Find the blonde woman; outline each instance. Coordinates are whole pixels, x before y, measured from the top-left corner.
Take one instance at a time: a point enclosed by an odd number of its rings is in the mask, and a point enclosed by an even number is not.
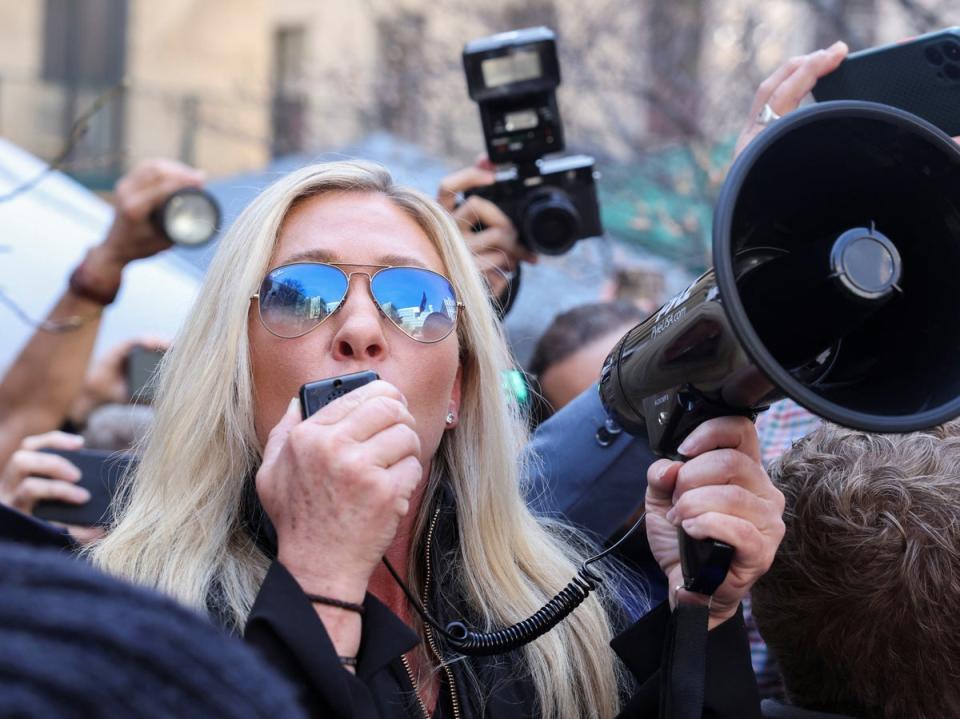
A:
[[[502,395],[500,371],[509,366],[507,351],[479,274],[453,220],[439,204],[394,184],[385,169],[362,162],[306,167],[278,181],[250,205],[223,240],[194,310],[165,359],[154,427],[112,532],[89,551],[98,566],[208,611],[259,647],[300,689],[304,705],[317,717],[614,717],[621,711],[623,683],[610,643],[613,634],[607,606],[592,596],[554,630],[517,652],[489,658],[462,658],[422,623],[381,560],[385,556],[442,622],[461,618],[480,631],[508,625],[532,614],[572,578],[586,553],[568,530],[533,517],[524,503],[517,460],[526,441],[524,427]],[[690,534],[727,540],[739,548],[729,577],[712,602],[707,705],[712,715],[751,716],[755,692],[737,613],[740,598],[769,565],[782,532],[782,499],[758,463],[755,432],[748,421],[731,419],[704,424],[688,441],[686,466],[663,461],[649,468],[648,535],[654,553],[674,587],[679,581],[675,525],[683,521]],[[646,683],[627,709],[631,715],[656,714],[657,669],[669,608],[646,618],[620,641]],[[370,369],[382,377],[338,399],[304,421],[295,395],[305,382]]]

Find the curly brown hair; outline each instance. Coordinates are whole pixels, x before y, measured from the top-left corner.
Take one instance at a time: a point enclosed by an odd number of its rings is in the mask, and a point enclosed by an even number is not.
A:
[[[753,610],[761,633],[780,663],[790,701],[801,707],[873,718],[960,717],[960,535],[960,421],[928,431],[902,435],[876,435],[825,424],[795,446],[770,468],[771,477],[786,497],[786,533],[773,566],[753,589]]]

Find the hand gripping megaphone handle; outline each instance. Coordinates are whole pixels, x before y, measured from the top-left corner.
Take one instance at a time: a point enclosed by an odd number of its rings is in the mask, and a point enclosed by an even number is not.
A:
[[[684,589],[704,595],[712,595],[724,581],[735,551],[733,545],[710,538],[699,540],[691,537],[679,526],[677,529]],[[752,410],[738,412],[731,407],[712,402],[689,385],[677,392],[677,401],[671,404],[674,409],[665,419],[664,426],[665,433],[658,436],[657,446],[669,459],[685,462],[689,458],[677,453],[675,448],[700,424],[710,418],[739,414],[755,420],[756,412]]]
[[[724,581],[735,551],[733,546],[725,542],[709,538],[699,540],[691,537],[679,526],[677,531],[684,589],[688,591],[711,596]],[[689,458],[674,453],[668,458],[679,461],[684,461]]]

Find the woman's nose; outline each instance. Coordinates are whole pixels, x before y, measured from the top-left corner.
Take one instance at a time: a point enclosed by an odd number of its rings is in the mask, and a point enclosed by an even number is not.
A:
[[[336,360],[356,359],[367,360],[382,359],[387,349],[387,342],[384,332],[384,323],[379,309],[373,300],[369,288],[369,277],[355,274],[350,276],[350,286],[346,298],[337,315],[338,324],[333,339],[332,355]]]

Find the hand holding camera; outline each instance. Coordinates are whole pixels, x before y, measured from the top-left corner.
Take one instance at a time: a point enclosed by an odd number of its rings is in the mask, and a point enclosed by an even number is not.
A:
[[[362,601],[369,579],[394,537],[421,480],[420,444],[413,418],[401,393],[391,384],[378,380],[363,386],[331,402],[303,421],[300,404],[296,399],[268,437],[256,483],[258,495],[278,534],[278,559],[307,591],[353,602]]]
[[[488,185],[495,181],[492,163],[483,155],[474,166],[464,168],[451,174],[442,181],[438,193],[438,201],[454,216],[479,268],[483,274],[493,298],[502,299],[507,291],[512,277],[516,274],[521,261],[536,263],[539,257],[520,243],[516,228],[510,219],[496,205],[478,195],[472,195],[457,206],[457,198],[472,189]]]
[[[593,158],[585,156],[545,157],[549,154],[562,152],[565,147],[563,129],[555,93],[560,77],[554,33],[544,26],[504,33],[472,41],[463,50],[463,60],[470,96],[479,106],[488,156],[498,169],[491,183],[468,190],[465,194],[484,198],[497,206],[516,228],[520,243],[531,252],[559,255],[569,251],[577,240],[602,235]]]

